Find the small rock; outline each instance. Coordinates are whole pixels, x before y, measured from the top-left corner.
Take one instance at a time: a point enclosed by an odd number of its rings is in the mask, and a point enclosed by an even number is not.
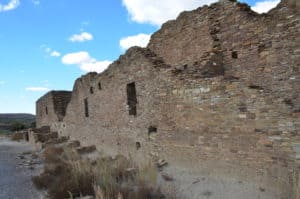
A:
[[[208,191],[204,191],[202,195],[208,197],[210,197],[213,193],[213,192],[206,190]]]
[[[166,160],[162,159],[161,159],[157,162],[157,166],[160,168],[161,168],[167,165],[168,163]]]
[[[31,151],[26,151],[21,154],[23,155],[28,155],[32,153]]]
[[[282,137],[280,136],[269,136],[269,139],[272,141],[281,141],[282,139]]]
[[[93,160],[90,162],[92,166],[98,165],[97,164],[97,160]]]
[[[164,174],[163,172],[162,177],[165,181],[174,181],[174,178],[169,175],[165,173]]]
[[[243,151],[238,151],[237,154],[242,155],[247,155],[247,153]]]
[[[154,134],[150,134],[152,135],[149,135],[149,140],[151,141],[155,141],[156,140],[156,136]]]
[[[238,117],[242,119],[246,119],[247,117],[247,115],[245,114],[239,114]]]
[[[86,146],[77,148],[77,152],[80,154],[92,153],[92,152],[96,151],[96,146],[94,145],[90,146]]]
[[[239,151],[235,149],[230,149],[230,152],[233,153],[237,153]]]
[[[259,189],[261,192],[265,192],[265,188],[259,187]]]
[[[228,139],[229,137],[229,135],[223,135],[223,137],[222,135],[223,139]]]
[[[198,139],[198,143],[199,145],[203,145],[204,143],[204,138],[205,140],[204,136],[199,136]]]
[[[156,152],[150,152],[150,155],[153,157],[157,157],[158,155],[158,153]]]
[[[283,147],[289,147],[291,145],[287,142],[282,142],[280,146]]]
[[[136,174],[136,168],[128,168],[125,170],[125,174],[129,176],[134,176],[132,175]]]
[[[200,182],[200,179],[196,179],[196,180],[192,182],[192,184],[196,184]]]
[[[261,145],[265,146],[266,147],[273,147],[273,142],[271,140],[265,139],[263,139],[259,141]]]
[[[80,146],[80,142],[76,140],[72,140],[74,141],[69,141],[69,143],[67,145],[68,147],[75,148]]]
[[[32,165],[33,163],[33,161],[31,160],[26,160],[25,163],[29,165]]]
[[[33,159],[37,159],[38,157],[38,155],[36,154],[32,154],[31,157]]]
[[[75,199],[94,199],[94,197],[92,196],[84,196],[80,197],[76,197]]]

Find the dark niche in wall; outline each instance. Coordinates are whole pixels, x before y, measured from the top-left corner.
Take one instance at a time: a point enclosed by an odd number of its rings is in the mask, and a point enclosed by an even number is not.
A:
[[[102,86],[100,82],[98,84],[98,89],[101,90],[102,90]]]
[[[90,93],[93,94],[94,92],[94,88],[92,87],[90,87]]]
[[[148,137],[149,141],[151,138],[151,134],[157,133],[157,127],[156,126],[152,126],[152,125],[148,127]]]
[[[262,87],[258,85],[256,85],[252,84],[247,87],[250,89],[263,90],[264,90],[263,87]]]
[[[86,97],[84,100],[84,107],[85,113],[85,117],[89,117],[89,111],[88,104],[88,100]]]
[[[157,132],[157,127],[153,126],[149,126],[148,129],[148,134],[155,133]]]
[[[237,51],[233,51],[231,54],[231,55],[233,59],[237,59],[238,58],[238,54]]]
[[[136,142],[136,150],[139,150],[141,147],[141,143],[140,142]]]
[[[48,114],[48,107],[46,105],[45,110],[47,116]]]
[[[132,115],[136,116],[137,112],[137,107],[136,109],[137,102],[136,89],[135,82],[133,82],[128,84],[127,85],[127,102],[129,109],[129,115]]]

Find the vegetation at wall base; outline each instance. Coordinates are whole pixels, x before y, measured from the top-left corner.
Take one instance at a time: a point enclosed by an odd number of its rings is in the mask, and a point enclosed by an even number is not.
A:
[[[100,157],[92,161],[87,159],[83,159],[80,155],[74,148],[66,147],[49,146],[44,151],[45,164],[44,171],[38,176],[31,178],[38,189],[47,189],[48,195],[51,199],[70,198],[74,198],[82,196],[93,196],[97,199],[156,199],[165,198],[156,183],[157,172],[157,168],[150,164],[141,169],[138,168],[132,161],[127,159],[123,156],[119,155],[114,158],[110,157]],[[177,196],[168,196],[169,199],[175,199]]]

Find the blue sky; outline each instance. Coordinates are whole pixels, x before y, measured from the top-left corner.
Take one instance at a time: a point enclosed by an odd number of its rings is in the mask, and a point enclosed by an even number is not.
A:
[[[175,18],[181,11],[194,9],[202,5],[212,3],[216,0],[98,0],[0,0],[0,113],[35,113],[35,101],[50,90],[71,90],[76,78],[90,71],[101,72],[114,60],[124,53],[126,49],[133,45],[146,46],[152,33],[159,29],[160,25],[167,20]],[[259,12],[264,12],[275,6],[279,0],[258,1],[254,0],[243,0]]]

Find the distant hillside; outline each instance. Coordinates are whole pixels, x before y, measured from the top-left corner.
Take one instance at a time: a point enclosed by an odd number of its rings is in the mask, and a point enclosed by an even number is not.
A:
[[[0,114],[0,131],[8,131],[10,129],[10,125],[13,123],[17,122],[22,123],[28,127],[30,127],[35,121],[35,115],[29,114]]]

